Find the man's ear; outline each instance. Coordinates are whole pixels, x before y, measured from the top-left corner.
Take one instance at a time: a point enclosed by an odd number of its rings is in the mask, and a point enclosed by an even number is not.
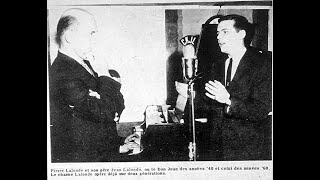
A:
[[[240,30],[238,33],[241,38],[244,39],[246,35],[246,31],[244,30]]]
[[[71,44],[73,41],[74,37],[73,33],[74,34],[71,29],[69,29],[65,31],[64,36],[64,40],[67,42],[65,43]]]
[[[76,28],[74,25],[70,27],[65,31],[64,36],[65,41],[70,44],[75,43],[73,42],[77,39],[75,38],[78,38],[76,34],[77,29]]]

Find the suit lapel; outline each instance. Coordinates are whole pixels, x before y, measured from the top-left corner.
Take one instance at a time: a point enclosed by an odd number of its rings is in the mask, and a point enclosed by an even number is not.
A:
[[[241,81],[241,77],[244,75],[248,74],[248,73],[250,70],[251,65],[250,64],[250,51],[247,50],[243,57],[241,59],[237,68],[234,76],[230,83],[229,90],[230,88],[230,92],[231,91],[235,84],[235,83],[239,83]]]
[[[223,66],[220,66],[224,68],[221,69],[222,75],[222,82],[221,83],[225,86],[226,86],[226,82],[225,84],[226,80],[225,73],[226,75],[225,68],[225,62],[224,60]]]
[[[224,76],[225,72],[225,68],[224,64],[225,64],[223,60],[221,58],[221,61],[216,61],[218,62],[213,63],[213,68],[212,66],[211,71],[210,80],[216,80],[220,82],[220,83],[224,85],[225,84],[224,80],[225,82],[225,78]]]
[[[89,77],[94,78],[96,77],[96,73],[94,71],[95,76],[93,76],[80,64],[75,60],[72,58],[59,52],[59,55],[61,55],[61,57],[68,65],[71,69],[73,71],[79,72],[79,74],[85,74],[87,76],[91,76]]]
[[[96,77],[94,76],[89,72],[80,64],[77,62],[76,61],[77,65],[76,67],[77,69],[78,70],[82,72],[82,74],[87,74],[85,75],[92,77],[92,78]]]

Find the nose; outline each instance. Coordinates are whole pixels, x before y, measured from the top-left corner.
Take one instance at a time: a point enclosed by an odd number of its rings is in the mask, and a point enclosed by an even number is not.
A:
[[[217,36],[217,40],[221,39],[221,33],[218,33]]]
[[[97,43],[97,38],[95,33],[93,33],[90,37],[90,41],[91,45],[96,45]]]

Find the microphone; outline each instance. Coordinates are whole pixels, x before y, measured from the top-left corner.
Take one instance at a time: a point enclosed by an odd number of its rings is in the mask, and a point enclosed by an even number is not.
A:
[[[186,81],[192,81],[196,76],[196,74],[198,70],[198,61],[196,56],[195,55],[195,45],[194,45],[196,38],[197,37],[192,35],[188,35],[180,39],[180,41],[183,46],[183,53],[182,62],[183,72],[183,76]]]

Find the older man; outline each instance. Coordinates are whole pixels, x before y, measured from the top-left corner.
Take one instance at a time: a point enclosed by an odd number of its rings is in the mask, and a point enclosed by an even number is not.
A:
[[[92,67],[90,63],[94,58],[92,51],[94,43],[94,35],[97,31],[97,26],[94,17],[88,12],[82,9],[73,8],[65,11],[62,15],[58,23],[57,28],[56,41],[59,46],[59,51],[57,56],[49,70],[50,78],[50,100],[51,122],[51,140],[52,162],[75,162],[79,161],[83,162],[102,161],[119,161],[119,153],[124,153],[139,146],[132,141],[138,136],[132,134],[126,138],[123,145],[121,145],[123,141],[117,134],[116,125],[114,121],[115,115],[121,115],[124,108],[124,99],[120,92],[121,84],[111,78],[106,70],[106,74],[98,76]]]

